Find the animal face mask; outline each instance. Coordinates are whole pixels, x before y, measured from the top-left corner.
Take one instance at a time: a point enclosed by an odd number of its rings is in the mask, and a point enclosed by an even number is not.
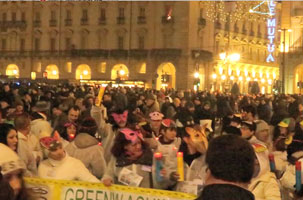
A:
[[[128,128],[125,128],[119,131],[124,134],[125,138],[133,143],[135,143],[139,137],[142,141],[143,140],[143,136],[142,136],[141,132],[132,130]]]
[[[203,128],[201,130],[197,130],[193,128],[189,127],[188,127],[185,129],[186,131],[190,136],[191,140],[195,143],[203,143],[206,149],[208,148],[208,142],[205,132],[205,127],[201,127]]]

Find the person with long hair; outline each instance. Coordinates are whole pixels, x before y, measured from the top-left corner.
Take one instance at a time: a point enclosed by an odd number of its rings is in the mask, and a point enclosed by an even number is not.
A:
[[[112,184],[119,184],[133,186],[149,188],[153,188],[154,183],[151,169],[153,162],[153,155],[151,150],[143,140],[143,137],[141,133],[137,131],[128,128],[124,128],[119,131],[115,139],[111,152],[113,156],[110,161],[102,181],[106,186],[110,186]]]
[[[7,145],[9,148],[16,152],[17,150],[18,141],[17,132],[13,125],[5,123],[1,124],[0,125],[0,143]]]
[[[28,192],[25,187],[23,179],[23,174],[25,170],[25,166],[24,164],[18,156],[12,149],[7,146],[3,144],[0,144],[0,170],[1,168],[0,175],[0,199],[11,200],[27,200],[31,199]]]

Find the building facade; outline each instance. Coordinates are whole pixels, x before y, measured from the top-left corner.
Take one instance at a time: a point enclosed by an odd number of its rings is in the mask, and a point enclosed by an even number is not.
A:
[[[285,42],[285,49],[281,48],[282,59],[284,53],[285,73],[285,87],[287,93],[302,93],[303,85],[303,38],[302,40],[303,34],[303,2],[295,2],[289,1],[291,2],[282,2],[282,21],[281,26],[283,30],[283,33],[281,33],[281,47]],[[283,59],[280,64],[283,65]]]
[[[224,2],[223,8],[218,10],[216,15],[221,15],[223,9],[225,9],[225,17],[216,17],[214,21],[215,37],[214,57],[215,61],[212,77],[213,88],[222,91],[230,91],[232,87],[236,82],[241,93],[246,93],[251,92],[254,84],[258,84],[261,93],[272,93],[274,85],[279,78],[279,71],[278,48],[274,50],[273,55],[275,58],[273,62],[267,62],[268,53],[268,45],[269,41],[268,36],[268,25],[267,21],[269,16],[266,14],[261,14],[255,13],[247,14],[247,11],[256,6],[256,2]],[[280,16],[280,5],[276,4],[275,7],[277,12],[274,17],[276,24]],[[279,47],[279,42],[278,33],[273,30],[275,38],[273,42],[276,47]],[[267,4],[262,6],[263,13],[268,12]],[[221,2],[216,2],[216,8],[220,7]]]
[[[230,21],[210,20],[207,15],[205,2],[63,2],[16,2],[0,2],[0,72],[11,77],[61,79],[77,80],[128,81],[132,84],[144,82],[146,87],[159,89],[165,87],[179,89],[191,89],[195,88],[211,90],[228,90],[234,82],[238,82],[241,92],[248,92],[251,81],[258,81],[263,92],[270,92],[272,83],[279,77],[278,63],[265,63],[268,40],[267,36],[266,21],[249,22],[246,18],[234,22]],[[221,53],[225,53],[226,58],[233,53],[240,53],[240,59],[235,62],[225,59],[220,59]]]

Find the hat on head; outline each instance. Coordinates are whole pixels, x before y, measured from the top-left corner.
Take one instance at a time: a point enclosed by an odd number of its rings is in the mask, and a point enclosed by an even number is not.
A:
[[[152,121],[153,120],[155,121],[162,120],[164,116],[162,113],[155,111],[157,112],[153,112],[149,114],[149,115]]]
[[[238,135],[241,136],[241,130],[239,128],[232,126],[228,126],[225,128],[225,132],[228,134]]]
[[[233,122],[237,122],[235,123],[241,124],[242,121],[241,118],[236,115],[233,115],[233,116],[230,121]]]
[[[0,156],[0,160],[1,174],[4,175],[5,175],[16,170],[20,169],[24,170],[25,168],[25,166],[23,162],[14,151],[9,148],[9,147],[5,145],[0,143],[0,152],[1,152]]]
[[[50,103],[46,101],[39,101],[35,104],[35,108],[36,107],[38,112],[45,112],[50,110]]]
[[[58,150],[56,149],[60,146],[62,146],[62,144],[57,138],[51,137],[44,137],[40,139],[40,142],[41,146],[50,151],[53,151]]]
[[[242,126],[246,126],[247,127],[252,131],[256,131],[256,124],[254,122],[248,121],[242,121],[241,124]]]
[[[278,125],[278,126],[286,128],[289,126],[290,122],[290,118],[286,118],[282,120]]]
[[[173,120],[169,119],[165,119],[163,120],[162,121],[162,125],[168,128],[176,128],[177,127],[175,122]]]
[[[256,122],[256,132],[264,131],[265,130],[269,130],[269,127],[267,123],[263,120],[260,120]]]

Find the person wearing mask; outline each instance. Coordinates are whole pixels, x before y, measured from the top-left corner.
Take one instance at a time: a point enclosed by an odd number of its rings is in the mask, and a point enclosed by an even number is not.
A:
[[[151,170],[153,163],[153,154],[151,150],[148,146],[143,140],[143,137],[141,133],[128,128],[124,128],[119,131],[115,139],[113,146],[111,150],[113,156],[109,163],[105,174],[102,179],[105,186],[110,186],[113,184],[119,184],[140,187],[149,188],[153,188],[154,182],[153,174]]]
[[[62,180],[74,180],[92,182],[101,182],[94,176],[93,176],[81,161],[68,155],[63,148],[62,143],[56,138],[49,137],[45,137],[40,139],[41,144],[48,152],[48,158],[40,163],[38,170],[38,174],[40,178],[44,178]]]

